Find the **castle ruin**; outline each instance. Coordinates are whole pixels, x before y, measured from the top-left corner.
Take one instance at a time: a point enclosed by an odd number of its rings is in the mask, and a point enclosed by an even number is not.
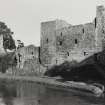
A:
[[[96,11],[96,16],[92,22],[84,24],[76,25],[72,25],[63,20],[56,20],[44,22],[41,23],[41,40],[40,47],[31,46],[23,47],[17,50],[16,53],[17,61],[18,59],[17,67],[23,69],[27,67],[28,69],[26,70],[30,70],[31,67],[32,69],[32,65],[29,69],[28,67],[33,64],[34,65],[33,68],[37,68],[37,71],[41,71],[41,72],[45,71],[45,69],[49,68],[55,65],[59,65],[66,61],[73,62],[71,61],[75,61],[79,62],[94,54],[95,53],[99,52],[105,49],[105,8],[102,6],[97,6]],[[21,57],[17,55],[19,55],[20,53]],[[26,66],[27,65],[29,66]]]
[[[93,22],[88,23],[79,25],[73,25],[69,24],[66,22],[62,20],[58,20],[43,22],[41,24],[41,38],[40,55],[41,62],[44,66],[48,66],[58,65],[64,62],[65,61],[74,61],[72,60],[80,61],[93,54],[100,51],[104,50],[105,46],[105,8],[102,6],[97,6],[96,11],[96,16]]]

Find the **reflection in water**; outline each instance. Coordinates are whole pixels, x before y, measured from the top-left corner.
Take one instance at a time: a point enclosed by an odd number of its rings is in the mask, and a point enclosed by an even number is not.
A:
[[[79,92],[75,92],[69,91],[71,92],[65,91],[63,91],[59,89],[58,91],[58,89],[54,89],[48,86],[44,86],[44,85],[31,82],[19,81],[16,82],[12,81],[0,81],[0,105],[104,105],[105,102],[104,99],[87,96],[83,95],[85,94],[80,94]]]
[[[17,89],[13,86],[16,86],[12,84],[12,81],[10,84],[6,82],[8,81],[0,81],[0,103],[1,101],[0,105],[13,105],[13,102],[12,101],[15,96],[16,98],[16,90],[14,89]]]

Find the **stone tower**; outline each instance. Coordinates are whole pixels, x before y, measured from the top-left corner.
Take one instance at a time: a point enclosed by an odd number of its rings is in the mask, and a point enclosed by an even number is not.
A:
[[[55,41],[55,37],[56,23],[55,21],[48,21],[50,22],[45,22],[41,23],[41,48],[40,52],[42,52],[40,54],[41,62],[44,66],[48,66],[53,63],[50,62],[52,62],[53,56],[55,56],[56,51],[55,46],[56,46],[55,43],[56,45]]]
[[[68,26],[69,24],[62,20],[53,20],[55,21],[42,22],[41,25],[41,42],[40,46],[41,44],[40,54],[41,64],[43,64],[45,66],[49,67],[55,64],[56,64],[56,30],[64,27]]]
[[[104,6],[97,6],[96,11],[96,18],[95,22],[96,26],[96,49],[97,47],[100,51],[101,50],[105,49],[105,10]]]

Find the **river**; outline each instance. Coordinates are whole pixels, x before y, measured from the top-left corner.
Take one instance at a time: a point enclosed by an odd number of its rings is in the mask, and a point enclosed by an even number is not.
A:
[[[32,82],[18,81],[14,81],[0,80],[0,105],[105,105],[105,98],[98,98],[90,95],[86,95],[86,94],[79,91],[68,91],[54,88],[48,87],[50,86],[45,86],[45,85]]]

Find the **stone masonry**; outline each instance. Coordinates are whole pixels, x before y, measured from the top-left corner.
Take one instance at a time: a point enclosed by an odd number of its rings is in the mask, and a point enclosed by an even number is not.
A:
[[[41,40],[40,47],[36,47],[32,45],[23,47],[18,49],[16,52],[17,64],[17,68],[24,69],[27,71],[32,70],[33,73],[34,69],[36,71],[40,71],[42,72],[48,68],[52,67],[52,66],[61,64],[66,61],[72,62],[70,61],[75,61],[79,62],[97,52],[99,52],[105,49],[105,8],[102,6],[97,6],[96,15],[96,16],[92,22],[84,24],[76,25],[72,25],[63,20],[56,20],[44,22],[41,23]]]
[[[34,59],[37,63],[38,61],[39,56],[39,52],[38,49],[40,48],[33,46],[35,45],[28,45],[30,46],[26,46],[18,49],[16,52],[17,65],[17,69],[18,68],[22,69],[24,67],[24,63],[29,60],[33,60]]]
[[[53,21],[43,22],[41,24],[41,53],[40,55],[41,63],[45,66],[49,67],[54,65],[58,65],[64,62],[65,61],[71,61],[75,60],[79,62],[80,61],[93,54],[100,51],[104,50],[105,46],[105,8],[102,6],[97,6],[96,15],[96,17],[93,22],[88,23],[79,25],[73,25],[69,24],[66,22],[62,20],[57,20]]]
[[[17,63],[16,71],[15,69],[13,73],[17,74],[21,74],[30,75],[28,74],[33,75],[39,75],[43,74],[44,71],[45,73],[46,68],[42,66],[39,58],[41,57],[39,57],[40,47],[37,47],[33,45],[29,45],[29,46],[22,47],[16,50],[15,55]]]

